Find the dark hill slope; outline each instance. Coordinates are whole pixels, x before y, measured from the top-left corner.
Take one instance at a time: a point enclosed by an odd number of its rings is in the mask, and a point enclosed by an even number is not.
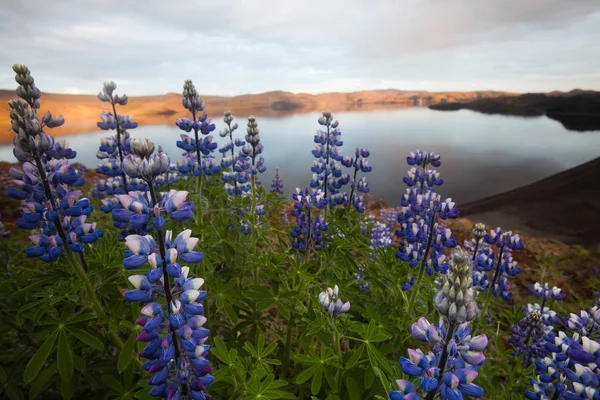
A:
[[[584,164],[520,188],[466,204],[460,207],[461,215],[475,221],[480,221],[493,226],[504,226],[522,230],[531,234],[543,235],[564,241],[568,243],[586,245],[600,242],[600,157]]]

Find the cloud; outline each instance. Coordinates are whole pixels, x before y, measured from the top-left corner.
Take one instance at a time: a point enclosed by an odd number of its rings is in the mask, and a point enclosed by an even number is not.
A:
[[[201,1],[177,0],[121,1],[111,0],[61,1],[30,0],[0,5],[0,38],[3,44],[0,65],[0,87],[15,87],[9,68],[12,63],[25,63],[32,69],[41,89],[53,92],[97,93],[103,80],[114,79],[120,88],[131,95],[179,92],[184,79],[192,78],[203,93],[228,95],[276,90],[319,92],[390,88],[436,90],[463,90],[490,89],[520,91],[569,90],[575,86],[600,89],[596,67],[600,61],[600,9],[596,0],[445,0],[278,0],[221,0]]]

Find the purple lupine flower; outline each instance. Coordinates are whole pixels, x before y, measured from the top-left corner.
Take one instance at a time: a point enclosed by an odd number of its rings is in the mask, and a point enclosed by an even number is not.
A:
[[[349,312],[350,308],[350,302],[343,302],[339,297],[339,289],[336,284],[333,289],[328,287],[325,291],[321,292],[318,297],[319,303],[328,313],[330,316],[335,317],[345,313]]]
[[[291,234],[292,240],[291,244],[292,248],[302,251],[319,250],[327,245],[323,239],[322,232],[327,230],[328,226],[322,215],[315,216],[316,211],[325,208],[327,204],[322,191],[318,190],[312,194],[307,188],[303,191],[298,187],[293,195],[294,202],[294,208],[291,213],[296,219],[296,225],[294,225]]]
[[[577,314],[571,312],[569,317],[563,317],[562,323],[570,330],[577,333],[582,336],[585,336],[596,339],[600,339],[600,311],[597,307],[593,307],[588,311],[582,310]]]
[[[83,252],[83,243],[94,243],[102,234],[102,230],[95,230],[95,224],[85,223],[86,216],[90,214],[93,209],[88,199],[82,197],[82,192],[70,189],[75,186],[82,186],[85,182],[76,169],[69,165],[69,160],[76,154],[65,141],[55,142],[53,138],[44,132],[44,128],[55,128],[65,123],[62,116],[54,117],[48,112],[40,121],[36,111],[39,107],[40,92],[37,88],[28,68],[22,65],[14,65],[13,69],[16,73],[16,80],[20,85],[16,92],[22,99],[9,101],[11,123],[11,127],[15,133],[13,154],[23,164],[19,167],[11,167],[9,173],[12,179],[7,194],[10,198],[22,201],[22,215],[16,223],[21,229],[41,229],[43,233],[30,236],[34,246],[26,250],[26,256],[39,257],[42,261],[49,262],[56,260],[63,250],[63,245],[68,251]]]
[[[240,174],[238,163],[239,158],[238,154],[241,149],[246,143],[242,138],[233,138],[233,132],[238,129],[238,124],[233,122],[233,116],[231,111],[225,111],[223,120],[227,126],[218,134],[222,137],[229,137],[229,141],[224,144],[219,151],[223,155],[221,163],[221,168],[231,168],[231,170],[221,175],[222,180],[225,182],[226,190],[230,195],[237,195],[246,192],[238,190],[239,179],[238,174]],[[229,151],[230,155],[226,155]],[[232,186],[229,182],[233,182]]]
[[[490,233],[483,236],[485,243],[481,243],[477,251],[472,256],[475,260],[476,280],[482,284],[477,289],[481,291],[488,291],[484,304],[482,315],[487,317],[487,311],[492,295],[507,300],[512,299],[512,292],[510,291],[509,278],[515,276],[521,272],[521,270],[512,256],[512,251],[523,249],[524,245],[519,235],[515,234],[511,231],[503,232],[499,227],[495,230],[490,230]],[[494,245],[499,248],[498,254],[495,254],[492,248]],[[491,279],[488,279],[488,272],[491,273]],[[475,242],[475,249],[477,250],[477,242]]]
[[[464,395],[477,398],[484,397],[483,389],[473,383],[477,375],[477,368],[483,365],[485,361],[483,350],[487,347],[488,341],[486,335],[471,336],[469,325],[476,317],[478,312],[474,299],[471,274],[471,261],[467,253],[459,248],[453,252],[449,270],[442,283],[439,291],[434,298],[435,305],[442,317],[437,325],[431,324],[426,318],[421,318],[411,326],[410,333],[414,339],[432,346],[432,350],[426,353],[419,349],[408,349],[408,358],[401,357],[399,361],[403,373],[411,377],[420,377],[418,388],[403,381],[398,381],[400,390],[389,392],[390,399],[418,399],[421,392],[427,400],[432,400],[438,393],[441,399],[461,399]]]
[[[529,287],[529,292],[538,298],[542,297],[544,302],[546,302],[551,299],[558,301],[564,300],[566,296],[565,294],[560,291],[562,290],[554,285],[551,289],[548,284],[549,283],[544,283],[543,285],[537,282],[535,284]]]
[[[181,136],[182,140],[177,142],[177,146],[186,151],[188,157],[195,160],[199,169],[192,170],[196,176],[200,175],[202,171],[201,166],[203,156],[212,158],[211,154],[218,146],[213,141],[213,137],[208,135],[217,128],[212,121],[204,111],[206,106],[205,102],[201,98],[191,80],[184,81],[182,104],[192,115],[192,119],[184,118],[176,118],[176,125],[182,130],[186,132],[194,132],[193,138],[183,134]],[[199,136],[200,132],[204,137]]]
[[[126,195],[115,195],[120,203],[120,207],[111,204],[113,202],[106,202],[107,208],[111,208],[112,213],[113,225],[122,231],[120,238],[124,239],[127,235],[132,234],[144,235],[149,232],[154,228],[158,229],[162,229],[165,223],[161,213],[164,212],[173,220],[180,223],[190,221],[193,217],[193,203],[186,201],[188,193],[187,191],[178,191],[174,189],[163,195],[159,203],[154,205],[147,192],[141,192],[133,191]]]
[[[350,176],[346,173],[342,172],[341,167],[342,158],[340,149],[343,144],[339,127],[339,121],[334,121],[330,111],[324,111],[322,116],[318,119],[318,123],[326,129],[317,131],[314,137],[315,149],[311,152],[315,158],[314,164],[311,169],[313,176],[310,185],[313,188],[323,190],[323,195],[328,204],[332,207],[341,204],[347,205],[351,204],[348,196],[341,193],[341,188],[350,182]]]
[[[401,200],[402,207],[398,213],[397,220],[401,227],[395,233],[401,240],[396,257],[403,261],[407,262],[410,267],[414,268],[420,265],[420,269],[410,301],[411,307],[415,300],[424,274],[432,275],[434,271],[443,274],[448,270],[444,249],[456,247],[457,243],[450,230],[441,225],[440,220],[453,219],[459,216],[456,205],[450,198],[443,200],[435,191],[436,187],[443,184],[443,180],[439,178],[439,173],[435,170],[428,169],[429,165],[436,167],[441,165],[440,156],[433,153],[418,150],[409,154],[407,161],[411,167],[403,181],[408,187]]]
[[[523,362],[526,367],[531,360],[535,360],[544,354],[544,338],[549,332],[553,330],[553,326],[549,323],[548,319],[544,320],[541,310],[541,305],[539,308],[531,306],[524,309],[525,315],[517,324],[510,327],[512,335],[508,340],[515,348],[513,355],[518,356],[525,353]]]
[[[371,172],[372,168],[366,159],[371,153],[366,148],[356,148],[354,157],[347,156],[340,159],[342,165],[349,168],[353,168],[354,170],[352,179],[350,180],[351,190],[349,197],[349,203],[353,205],[357,211],[364,214],[364,206],[356,206],[354,196],[355,191],[362,193],[369,193],[370,190],[367,182],[364,176],[357,180],[357,175],[359,171],[366,173]]]
[[[535,361],[537,379],[531,379],[532,391],[525,391],[525,398],[530,399],[556,398],[572,400],[582,398],[595,399],[600,397],[599,373],[600,349],[600,344],[597,340],[591,339],[587,336],[576,333],[570,336],[561,331],[557,333],[552,331],[545,338],[544,348],[546,355],[539,356]]]
[[[99,172],[105,174],[110,177],[117,177],[121,178],[121,187],[124,193],[129,192],[129,185],[125,173],[122,168],[126,156],[130,153],[129,144],[129,134],[126,130],[138,128],[138,124],[132,120],[133,116],[117,114],[116,105],[124,106],[128,103],[128,99],[127,95],[119,95],[114,92],[117,86],[113,81],[104,83],[102,91],[98,95],[99,100],[110,104],[111,111],[105,111],[100,114],[101,121],[96,124],[101,130],[115,130],[116,135],[102,138],[97,157],[102,160],[112,160],[99,167]]]
[[[280,175],[279,168],[276,168],[274,177],[271,185],[271,189],[270,192],[278,195],[282,195],[284,194],[283,187],[284,189],[283,181]]]
[[[189,267],[179,265],[178,260],[190,263],[201,262],[203,254],[194,250],[199,239],[191,238],[191,230],[185,230],[173,240],[171,231],[167,231],[161,243],[165,244],[161,249],[152,236],[129,235],[126,244],[129,249],[123,264],[127,270],[149,263],[152,268],[144,275],[135,275],[128,277],[134,288],[124,294],[127,301],[147,303],[141,310],[142,316],[136,322],[143,327],[143,331],[137,336],[137,341],[147,343],[140,356],[149,360],[142,367],[152,375],[149,384],[153,386],[148,394],[162,398],[181,398],[204,399],[210,398],[204,391],[215,380],[210,373],[212,369],[207,358],[209,347],[206,343],[210,331],[203,327],[206,323],[202,301],[206,296],[206,292],[200,290],[204,283],[204,278],[189,278]]]

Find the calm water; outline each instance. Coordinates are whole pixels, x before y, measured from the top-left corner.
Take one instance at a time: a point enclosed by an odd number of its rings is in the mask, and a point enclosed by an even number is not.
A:
[[[455,112],[438,112],[423,108],[407,108],[392,111],[340,112],[334,116],[339,119],[344,143],[342,154],[350,154],[356,146],[368,147],[371,151],[370,162],[374,170],[367,176],[373,197],[386,199],[391,206],[396,205],[405,188],[401,180],[407,168],[405,158],[409,151],[419,148],[441,154],[443,163],[439,169],[445,182],[439,192],[461,203],[471,201],[519,187],[590,160],[600,155],[600,132],[582,133],[567,131],[557,122],[544,117],[526,118],[484,115],[466,110]],[[307,187],[311,176],[313,133],[319,126],[317,122],[318,112],[275,118],[258,118],[268,168],[261,180],[265,185],[270,183],[276,167],[280,167],[287,195],[296,187]],[[131,132],[133,136],[148,137],[164,148],[174,161],[179,160],[181,151],[174,145],[180,132],[176,126],[141,126]],[[77,161],[94,168],[97,163],[95,156],[100,137],[105,136],[105,132],[100,131],[66,138],[78,153]],[[14,161],[11,146],[1,146],[0,161]],[[238,118],[240,136],[245,133],[245,119]],[[223,122],[218,120],[217,130],[223,129]],[[225,141],[216,134],[215,139],[220,142]]]

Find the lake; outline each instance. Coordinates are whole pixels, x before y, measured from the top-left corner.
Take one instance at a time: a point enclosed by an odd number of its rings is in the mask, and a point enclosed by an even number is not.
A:
[[[439,191],[444,197],[451,197],[460,204],[516,188],[586,162],[600,155],[600,132],[580,133],[566,130],[561,124],[545,117],[524,118],[481,114],[466,110],[454,112],[441,112],[418,107],[393,110],[340,112],[333,115],[339,121],[344,143],[342,154],[352,154],[356,146],[369,147],[371,154],[369,161],[374,170],[367,175],[373,197],[386,200],[390,206],[396,206],[405,187],[402,181],[407,169],[406,158],[409,151],[419,149],[436,152],[442,156],[441,175],[445,182]],[[284,181],[286,194],[291,194],[295,187],[307,187],[311,177],[313,139],[314,131],[320,127],[317,122],[320,113],[305,113],[282,117],[258,119],[267,167],[261,179],[265,186],[269,185],[276,167],[279,167]],[[174,125],[146,125],[131,131],[132,136],[147,137],[163,147],[173,161],[179,160],[181,152],[175,145],[181,131]],[[98,161],[95,157],[100,138],[107,132],[99,131],[79,135],[64,137],[78,153],[76,160],[89,167],[95,167]],[[0,146],[0,161],[14,161],[12,146]],[[245,135],[245,119],[235,118],[239,125],[238,136]],[[219,131],[225,125],[219,117],[215,122]],[[226,140],[215,134],[215,140],[220,143]]]

